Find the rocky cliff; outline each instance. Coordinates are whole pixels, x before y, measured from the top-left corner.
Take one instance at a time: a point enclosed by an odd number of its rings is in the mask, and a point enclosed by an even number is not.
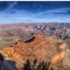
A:
[[[47,63],[48,62],[52,65],[53,69],[54,70],[61,70],[58,68],[61,68],[57,65],[60,65],[62,62],[64,58],[64,52],[66,48],[67,50],[67,46],[66,43],[55,36],[50,36],[52,37],[48,36],[43,37],[42,35],[38,34],[36,35],[35,36],[35,37],[32,41],[28,42],[19,41],[15,43],[8,47],[2,48],[0,49],[0,53],[3,55],[5,60],[10,60],[15,62],[16,64],[16,68],[18,69],[23,68],[25,64],[27,61],[27,60],[34,61],[32,60],[37,60],[37,63],[46,62]]]

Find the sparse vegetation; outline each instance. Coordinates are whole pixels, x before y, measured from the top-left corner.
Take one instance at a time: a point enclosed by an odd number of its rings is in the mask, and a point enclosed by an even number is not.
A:
[[[27,60],[26,65],[25,63],[23,69],[20,70],[53,70],[53,67],[51,67],[51,63],[49,62],[37,62],[37,60],[32,60],[34,61]]]

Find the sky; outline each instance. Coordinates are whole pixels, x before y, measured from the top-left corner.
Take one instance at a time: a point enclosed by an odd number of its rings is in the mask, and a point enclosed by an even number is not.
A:
[[[0,24],[6,24],[10,23],[8,24],[13,23],[35,23],[42,22],[40,23],[45,22],[63,22],[70,23],[70,2],[59,2],[57,1],[56,3],[55,1],[51,2],[53,1],[49,2],[50,1],[42,2],[44,1],[40,2],[41,1],[37,2],[36,1],[34,2],[22,2],[14,1],[10,2],[12,1],[8,1],[6,2],[0,2]]]

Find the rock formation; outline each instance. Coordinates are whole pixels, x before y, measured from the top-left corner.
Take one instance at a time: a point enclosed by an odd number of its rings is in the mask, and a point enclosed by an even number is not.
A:
[[[56,67],[58,68],[54,69],[55,70],[59,68],[56,66],[61,63],[64,57],[64,48],[68,47],[67,46],[64,42],[61,41],[61,45],[60,43],[58,47],[57,44],[59,43],[59,39],[55,36],[50,36],[52,37],[48,36],[43,37],[42,35],[38,34],[36,35],[34,40],[30,42],[25,42],[19,41],[16,43],[15,43],[11,46],[3,48],[0,49],[0,53],[3,55],[5,60],[7,60],[14,61],[16,64],[16,68],[18,69],[23,68],[25,64],[27,61],[27,60],[31,60],[32,61],[36,59],[37,61],[37,62],[41,63],[42,62],[46,62],[44,63],[50,62],[51,65],[53,65],[53,68]]]

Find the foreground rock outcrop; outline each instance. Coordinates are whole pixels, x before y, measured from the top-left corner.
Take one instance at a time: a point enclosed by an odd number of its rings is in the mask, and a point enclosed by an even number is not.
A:
[[[42,35],[38,34],[37,34],[33,40],[34,41],[28,42],[19,41],[15,43],[8,47],[2,48],[0,49],[0,53],[3,55],[5,60],[7,60],[14,61],[16,64],[16,68],[19,69],[27,70],[31,70],[31,69],[24,69],[26,63],[28,65],[27,63],[30,61],[31,61],[30,63],[31,65],[31,62],[32,62],[36,60],[37,65],[39,66],[40,63],[41,65],[42,66],[46,66],[48,65],[43,63],[49,63],[50,66],[48,68],[48,69],[46,68],[47,69],[35,69],[37,70],[50,70],[54,69],[52,70],[60,70],[60,65],[59,67],[60,64],[62,66],[63,61],[64,57],[64,51],[68,48],[65,42],[64,42],[55,36],[50,36],[52,37],[48,36],[43,37]],[[52,68],[52,69],[49,69],[50,68]],[[62,67],[63,68],[65,67]],[[33,69],[32,70],[35,70]],[[61,69],[62,70],[64,69],[62,69]]]

